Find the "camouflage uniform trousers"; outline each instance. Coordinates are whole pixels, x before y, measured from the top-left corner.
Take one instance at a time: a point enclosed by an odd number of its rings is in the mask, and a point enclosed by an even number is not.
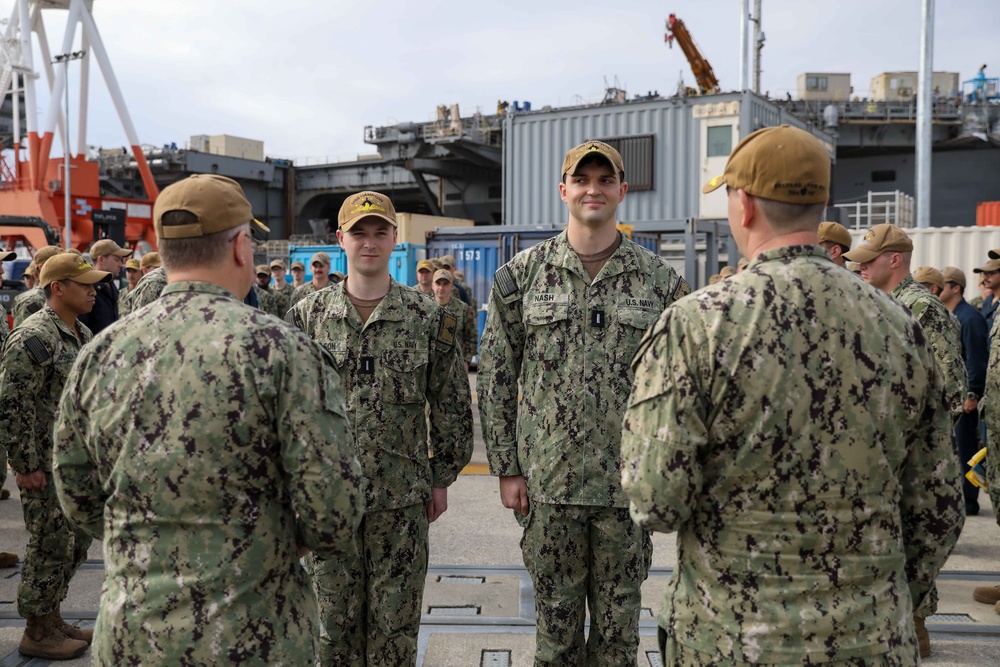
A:
[[[426,505],[422,503],[390,510],[366,512],[356,538],[358,553],[357,557],[329,560],[311,559],[310,568],[319,605],[322,628],[320,636],[320,666],[325,667],[403,667],[416,665],[418,635],[421,617],[422,600],[428,564],[428,522]]]
[[[639,642],[638,627],[641,608],[641,585],[648,575],[652,554],[652,544],[649,534],[632,521],[627,508],[548,504],[533,502],[521,541],[524,563],[533,581],[537,625],[534,667],[635,667]],[[590,637],[584,640],[584,622],[588,606],[590,613]]]
[[[658,642],[663,667],[750,667],[761,663],[746,663],[729,660],[720,662],[717,657],[696,650],[678,642],[661,627],[658,630]],[[917,665],[916,644],[907,647],[907,655],[903,657],[891,654],[882,654],[874,657],[858,658],[828,662],[798,662],[784,667],[913,667]],[[779,664],[772,667],[781,667]]]
[[[25,526],[29,533],[29,540],[25,551],[18,593],[18,612],[22,617],[43,616],[57,609],[67,594],[69,583],[86,558],[92,538],[77,528],[65,517],[58,501],[51,473],[47,473],[47,485],[45,489],[21,489],[21,499]]]

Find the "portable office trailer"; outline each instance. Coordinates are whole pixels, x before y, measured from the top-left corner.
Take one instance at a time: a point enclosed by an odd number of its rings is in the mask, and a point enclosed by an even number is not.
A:
[[[416,263],[426,256],[425,248],[419,245],[404,243],[396,246],[390,257],[389,268],[390,274],[397,282],[413,286],[416,282]],[[347,275],[347,264],[346,255],[339,245],[289,245],[290,262],[301,261],[305,267],[305,281],[311,280],[312,276],[310,260],[314,253],[322,251],[328,253],[331,263],[330,272],[339,271]],[[290,272],[286,276],[286,280],[291,281]]]
[[[722,173],[729,154],[741,139],[759,128],[784,124],[808,130],[824,142],[832,159],[835,152],[834,139],[786,112],[781,105],[749,92],[692,97],[632,101],[624,103],[527,112],[509,112],[505,119],[505,138],[503,150],[503,224],[555,226],[565,224],[566,211],[558,192],[561,164],[568,149],[588,139],[598,139],[614,145],[622,153],[629,190],[617,212],[619,224],[652,223],[691,219],[724,219],[727,215],[724,189],[703,196],[700,189],[712,178]]]

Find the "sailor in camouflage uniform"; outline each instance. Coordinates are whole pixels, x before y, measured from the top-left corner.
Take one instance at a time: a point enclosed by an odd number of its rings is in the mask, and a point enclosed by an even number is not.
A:
[[[266,265],[258,265],[256,268],[256,280],[253,289],[257,297],[259,309],[278,318],[282,318],[287,310],[282,311],[280,297],[269,289],[270,279],[270,268]]]
[[[440,269],[434,273],[433,278],[434,297],[438,305],[455,316],[457,323],[457,332],[458,344],[467,370],[477,352],[478,330],[475,315],[470,306],[454,294],[453,273],[446,269]]]
[[[106,575],[93,643],[94,665],[278,665],[298,667],[314,664],[318,634],[316,601],[299,556],[308,549],[329,559],[354,555],[353,535],[361,515],[360,473],[347,424],[342,386],[326,352],[286,324],[245,305],[236,295],[249,292],[253,279],[252,212],[237,182],[213,175],[197,175],[165,188],[154,205],[154,224],[170,283],[158,301],[110,327],[84,351],[69,377],[55,430],[55,480],[64,512],[90,534],[103,538]],[[191,260],[193,244],[199,245],[198,260]]]
[[[129,314],[151,303],[160,297],[167,284],[167,275],[165,270],[162,266],[153,269],[141,278],[134,289],[128,292],[124,304]]]
[[[577,667],[583,665],[636,665],[641,585],[648,573],[652,550],[649,535],[631,521],[620,482],[620,427],[632,378],[629,366],[640,339],[665,307],[691,290],[664,260],[626,238],[616,229],[616,211],[627,190],[621,156],[612,146],[590,140],[566,153],[559,190],[569,210],[568,230],[519,254],[496,272],[480,352],[478,388],[482,428],[492,474],[499,476],[501,499],[525,528],[521,543],[525,565],[534,582],[537,623],[535,665]],[[584,640],[584,619],[588,605],[591,612],[589,640]]]
[[[278,259],[271,261],[269,267],[274,284],[270,289],[276,295],[278,304],[277,308],[280,312],[279,317],[283,318],[290,306],[291,298],[295,288],[285,279],[286,271],[284,262]]]
[[[71,659],[85,652],[92,633],[69,625],[62,620],[59,609],[74,574],[86,558],[91,538],[66,520],[60,510],[52,480],[52,432],[60,395],[80,348],[92,339],[91,331],[76,318],[92,309],[96,297],[95,284],[111,282],[113,274],[96,270],[80,256],[63,252],[46,260],[41,272],[41,288],[47,299],[46,305],[21,323],[5,342],[0,377],[0,431],[21,496],[23,514],[29,535],[18,593],[18,612],[28,622],[18,650],[23,654],[48,659]]]
[[[17,296],[14,300],[11,314],[15,328],[29,316],[43,308],[46,301],[41,285],[36,286]],[[66,251],[56,246],[46,246],[36,251],[33,261],[39,274],[46,260]]]
[[[119,291],[118,308],[119,314],[119,318],[123,318],[129,314],[128,305],[128,294],[134,290],[142,275],[140,259],[130,258],[125,261],[124,269],[128,283],[127,288]]]
[[[330,279],[330,259],[328,254],[322,251],[318,251],[311,256],[310,265],[313,274],[311,280],[294,289],[290,298],[289,304],[289,308],[293,306],[306,297],[320,290],[328,288],[333,284]]]
[[[330,559],[319,553],[313,563],[314,584],[319,595],[323,628],[320,653],[322,666],[405,667],[415,665],[422,596],[428,562],[428,526],[447,509],[447,490],[470,459],[473,444],[470,388],[456,344],[456,320],[435,302],[391,278],[387,266],[396,242],[396,214],[389,198],[373,191],[349,196],[338,214],[338,237],[346,255],[349,269],[346,281],[308,296],[290,309],[286,318],[331,352],[347,390],[347,409],[363,471],[366,509],[357,537],[358,557]]]
[[[635,356],[635,381],[622,433],[623,481],[634,519],[652,530],[677,533],[678,561],[660,616],[660,643],[665,667],[758,665],[909,666],[919,664],[911,610],[921,603],[958,538],[964,519],[950,413],[941,399],[945,384],[921,324],[890,298],[839,268],[819,245],[817,230],[829,191],[830,159],[823,145],[806,132],[785,126],[753,132],[734,149],[723,175],[712,180],[703,192],[727,186],[730,228],[742,254],[752,259],[747,270],[679,301],[663,313]]]

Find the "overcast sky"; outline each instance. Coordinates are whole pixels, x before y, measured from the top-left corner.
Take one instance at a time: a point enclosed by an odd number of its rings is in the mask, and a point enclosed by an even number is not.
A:
[[[342,160],[375,151],[363,142],[363,127],[433,119],[437,104],[460,104],[462,115],[495,112],[497,100],[529,100],[535,108],[599,102],[606,83],[618,82],[631,96],[653,90],[670,95],[681,76],[693,87],[693,76],[681,50],[664,45],[664,21],[671,11],[683,19],[726,91],[739,87],[739,0],[629,0],[573,3],[527,0],[487,3],[451,0],[287,1],[243,0],[95,0],[94,13],[141,142],[158,145],[174,142],[183,147],[194,134],[229,134],[263,140],[267,156],[305,161]],[[880,72],[918,69],[921,0],[763,0],[763,88],[776,98],[795,93],[797,75],[806,71],[851,73],[856,95],[868,95],[871,78]],[[997,30],[1000,26],[1000,0],[965,0],[951,3],[936,2],[934,69],[972,78],[984,63],[990,76],[1000,76]],[[114,147],[127,143],[94,62],[92,66],[88,144]],[[43,13],[54,53],[59,52],[67,13],[48,9]],[[9,17],[13,1],[0,0],[0,16]],[[72,64],[71,81],[78,81],[78,64]],[[42,77],[39,97],[48,97]]]

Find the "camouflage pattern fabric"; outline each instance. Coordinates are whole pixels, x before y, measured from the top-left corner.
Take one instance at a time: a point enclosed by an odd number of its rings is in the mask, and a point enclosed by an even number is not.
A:
[[[652,555],[650,535],[632,522],[627,509],[536,503],[531,506],[521,545],[525,565],[534,582],[537,625],[534,665],[538,667],[601,665],[607,667],[635,667],[639,641],[638,628],[642,583],[647,577]],[[590,628],[588,638],[583,638],[588,595],[590,599]],[[599,535],[600,539],[592,540],[591,533]]]
[[[460,351],[466,364],[470,364],[478,349],[478,330],[475,313],[470,306],[454,295],[448,305],[443,308],[456,317],[457,325],[457,334]]]
[[[988,480],[990,500],[994,508],[1000,508],[1000,324],[1000,318],[996,318],[990,333],[990,343],[984,396],[979,406],[981,417],[985,423],[987,432],[987,447],[986,468]],[[1000,510],[996,514],[998,525],[1000,525]]]
[[[15,297],[11,313],[14,327],[18,326],[28,317],[42,309],[46,302],[43,290],[40,286],[36,286]]]
[[[131,306],[130,307],[131,300],[128,295],[135,289],[133,288],[125,288],[119,291],[118,307],[119,315],[119,319],[123,318],[129,314]]]
[[[920,323],[886,295],[838,268],[818,245],[772,249],[754,258],[744,272],[702,290],[666,309],[636,355],[635,380],[622,436],[623,486],[630,499],[632,517],[647,529],[678,533],[678,564],[666,593],[659,626],[687,647],[708,655],[708,664],[748,663],[807,664],[882,658],[894,665],[916,665],[918,657],[911,612],[923,600],[958,537],[965,518],[951,420],[943,399],[945,384]]]
[[[134,312],[158,299],[167,285],[167,276],[165,268],[161,266],[154,269],[141,278],[134,289],[128,293],[126,305],[129,313]]]
[[[277,307],[280,312],[278,317],[283,318],[291,304],[291,298],[295,288],[289,282],[281,282],[283,283],[273,285],[270,290],[277,298],[278,305]]]
[[[10,323],[6,309],[0,308],[0,349],[2,346],[10,332]]]
[[[478,313],[479,305],[477,300],[474,295],[471,287],[466,282],[455,277],[453,272],[453,282],[456,288],[455,295],[459,297],[459,287],[467,298],[460,299],[470,307],[474,313]]]
[[[319,291],[315,286],[311,280],[294,289],[289,300],[289,309],[294,306],[300,301],[306,297]],[[330,289],[336,284],[331,281],[327,286],[321,289]]]
[[[52,431],[60,396],[70,370],[81,349],[92,337],[86,326],[77,321],[79,339],[47,303],[41,310],[26,318],[7,339],[4,345],[0,378],[0,443],[8,453],[11,468],[17,473],[25,474],[37,471],[52,472]],[[86,557],[91,540],[67,521],[60,510],[51,480],[48,474],[48,486],[43,490],[21,490],[23,516],[29,535],[18,593],[18,613],[24,617],[44,615],[56,609],[66,595],[70,580]]]
[[[85,350],[69,377],[55,431],[55,483],[65,513],[93,536],[102,536],[107,573],[92,648],[95,665],[183,665],[212,664],[311,665],[316,654],[317,607],[308,576],[296,554],[296,544],[328,559],[351,556],[361,511],[360,467],[354,458],[341,383],[324,352],[286,324],[245,305],[222,287],[200,281],[170,284],[157,302],[114,324]]]
[[[746,663],[724,658],[716,659],[712,656],[693,649],[678,641],[673,637],[666,634],[663,628],[658,628],[658,644],[660,649],[661,663],[664,667],[746,667]],[[884,654],[879,656],[842,660],[815,662],[808,660],[801,663],[795,663],[795,667],[899,667],[904,664],[913,664],[890,659]]]
[[[364,476],[366,525],[388,510],[415,507],[424,512],[434,489],[450,487],[471,457],[473,425],[469,384],[456,344],[457,321],[434,302],[413,289],[390,279],[389,291],[364,324],[340,283],[306,298],[291,308],[285,318],[331,352],[347,393],[347,412]],[[406,551],[393,558],[367,559],[374,549],[391,549],[363,540],[361,548],[366,567],[360,580],[348,582],[339,579],[347,574],[335,564],[316,563],[317,590],[339,592],[321,596],[321,616],[328,618],[344,609],[354,609],[337,630],[345,637],[367,637],[368,651],[381,651],[378,647],[399,645],[399,640],[383,635],[389,628],[415,642],[419,621],[412,623],[407,609],[420,603],[424,580],[415,581],[389,613],[368,604],[393,592],[380,589],[384,582],[397,580],[401,574],[395,571]],[[329,634],[324,635],[321,651],[328,655],[338,655],[337,641]],[[399,531],[399,526],[369,526],[367,536],[376,530]],[[405,577],[420,562],[406,562]],[[376,626],[369,624],[372,617],[381,615]],[[426,527],[421,538],[426,551]],[[328,608],[323,600],[337,604]]]
[[[968,388],[968,380],[967,371],[962,352],[961,325],[940,300],[909,276],[892,290],[891,295],[910,310],[921,324],[934,352],[934,356],[944,377],[946,386],[946,404],[955,418],[963,413],[963,407]]]
[[[321,611],[320,618],[323,628],[320,643],[320,666],[325,667],[402,667],[415,665],[417,656],[417,639],[421,616],[423,591],[428,565],[428,522],[426,505],[420,504],[390,510],[367,512],[357,535],[358,556],[333,559],[311,559],[311,571]]]
[[[673,300],[687,294],[691,289],[664,260],[625,238],[592,283],[576,253],[570,247],[564,233],[521,252],[497,272],[490,298],[489,313],[480,346],[478,402],[491,473],[500,476],[525,475],[531,502],[628,507],[621,489],[619,445],[622,419],[632,380],[630,362],[644,332]],[[519,381],[523,392],[519,414]]]
[[[285,311],[281,311],[280,298],[275,293],[268,289],[265,289],[255,284],[253,288],[257,296],[259,309],[278,318],[284,318]]]

